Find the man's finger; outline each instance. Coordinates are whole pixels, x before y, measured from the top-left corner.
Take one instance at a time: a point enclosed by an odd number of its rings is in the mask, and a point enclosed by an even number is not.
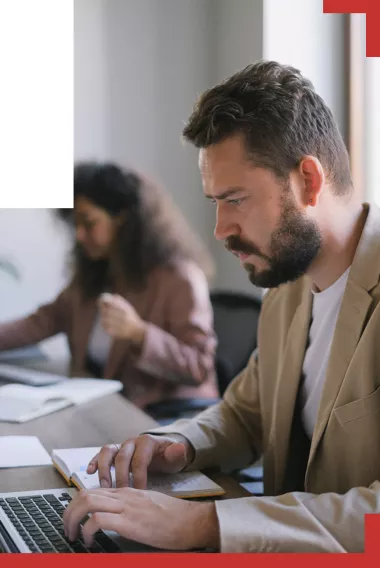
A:
[[[136,448],[135,442],[132,440],[123,443],[115,459],[115,466],[116,488],[129,487],[129,478],[131,462],[133,456]]]
[[[82,527],[82,533],[86,546],[90,547],[93,541],[93,537],[96,532],[101,529],[114,531],[128,538],[128,525],[125,517],[118,513],[106,512],[95,512],[90,518]]]
[[[65,535],[72,541],[76,540],[78,536],[79,526],[81,521],[88,513],[99,512],[98,511],[116,513],[121,512],[123,508],[121,501],[103,494],[96,494],[84,491],[79,495],[78,499],[73,499],[65,511],[63,515]]]
[[[96,472],[98,468],[98,461],[99,451],[91,460],[88,464],[86,471],[88,474],[92,474]]]
[[[152,460],[154,443],[148,438],[144,438],[146,439],[141,439],[135,451],[133,456],[131,465],[131,469],[133,476],[133,482],[134,488],[139,489],[146,489],[147,483],[147,471],[150,464]]]
[[[97,466],[100,486],[104,488],[112,487],[112,483],[110,471],[112,465],[119,450],[116,445],[105,445],[100,451],[97,458]]]

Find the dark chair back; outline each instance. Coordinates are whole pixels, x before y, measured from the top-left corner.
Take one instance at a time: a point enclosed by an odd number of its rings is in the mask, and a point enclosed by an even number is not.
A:
[[[222,395],[230,382],[246,365],[257,344],[257,334],[258,322],[261,305],[261,300],[247,294],[223,291],[212,291],[211,300],[214,312],[214,326],[218,341],[216,357],[216,365],[220,394]]]
[[[214,291],[210,294],[214,312],[214,327],[218,340],[218,344],[216,356],[216,370],[220,395],[222,395],[231,381],[246,365],[251,355],[256,348],[258,319],[262,301],[251,296],[242,293]],[[220,399],[183,399],[164,401],[149,405],[145,410],[155,419],[159,421],[162,425],[170,423],[180,417],[190,417],[218,402]]]

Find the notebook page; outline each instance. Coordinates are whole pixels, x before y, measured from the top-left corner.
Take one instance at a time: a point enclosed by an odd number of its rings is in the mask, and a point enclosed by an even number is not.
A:
[[[85,472],[89,463],[94,456],[100,451],[100,447],[88,447],[84,448],[60,449],[52,451],[52,458],[68,477],[70,477],[75,472]]]
[[[2,399],[0,393],[0,422],[13,422],[20,423],[27,422],[34,419],[57,411],[65,408],[71,404],[68,400],[55,400],[42,403],[38,401],[19,399],[10,397]]]
[[[35,403],[43,403],[49,396],[49,392],[50,387],[34,387],[18,384],[8,384],[0,387],[0,395],[2,402],[6,399],[13,400],[20,400],[28,402],[32,401]]]
[[[36,408],[36,403],[42,404],[48,401],[66,400],[71,403],[76,404],[87,402],[105,395],[120,391],[123,384],[119,381],[99,379],[78,379],[66,379],[59,383],[42,387],[36,387],[17,384],[8,384],[0,387],[0,396],[3,402],[7,398],[8,401],[21,400],[29,403],[33,401],[33,408]]]
[[[28,384],[32,386],[36,386],[52,384],[67,379],[67,377],[23,367],[21,366],[0,363],[0,377],[8,381],[19,383]]]
[[[206,493],[220,490],[222,488],[205,475],[200,472],[197,471],[193,472],[186,472],[173,475],[162,475],[164,476],[152,475],[148,478],[147,489],[160,492],[167,494],[185,493]]]
[[[51,394],[57,397],[69,398],[74,404],[79,404],[87,402],[100,397],[120,391],[122,388],[122,382],[114,380],[72,378],[50,387],[45,387],[50,389]]]
[[[34,436],[0,436],[0,468],[9,468],[35,466],[46,465],[50,465],[51,461],[50,457],[38,438]]]
[[[16,384],[11,384],[0,387],[0,421],[15,422],[21,423],[55,411],[66,407],[72,403],[64,399],[50,399],[46,392],[46,387],[32,387]]]
[[[187,472],[169,475],[150,475],[147,484],[147,489],[163,493],[174,496],[209,495],[220,495],[224,493],[223,489],[202,473],[197,472]],[[89,490],[99,488],[99,481],[98,474],[88,474],[84,471],[77,471],[73,477],[79,487],[85,488]],[[116,486],[115,481],[115,471],[113,467],[111,470],[111,476],[114,488]],[[130,486],[133,487],[133,476],[130,474]]]

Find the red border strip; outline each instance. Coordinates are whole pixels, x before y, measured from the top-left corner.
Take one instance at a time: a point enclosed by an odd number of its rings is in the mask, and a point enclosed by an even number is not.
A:
[[[254,561],[254,568],[270,568],[276,566],[295,568],[304,568],[307,562],[307,568],[320,567],[322,561],[324,567],[345,568],[374,567],[378,568],[380,563],[380,515],[369,515],[366,519],[366,552],[362,554],[323,555],[319,554],[283,554],[259,555],[241,554],[237,555],[201,554],[160,554],[154,555],[150,554],[114,555],[107,560],[112,562],[112,568],[125,568],[127,563],[137,564],[143,568],[176,568],[194,568],[194,563],[199,567],[211,568],[230,567],[238,560],[240,568],[251,568]],[[52,564],[57,568],[67,568],[67,564],[74,568],[81,568],[85,565],[95,568],[104,568],[105,560],[104,555],[95,555],[90,557],[85,555],[62,555],[2,554],[0,558],[1,568],[50,568]],[[367,17],[367,57],[380,57],[380,34],[378,33],[380,21],[380,0],[323,0],[323,13],[365,13]]]
[[[82,568],[86,566],[93,568],[105,568],[106,561],[112,564],[111,568],[125,568],[129,565],[145,568],[194,568],[194,563],[199,568],[231,568],[237,561],[240,568],[271,568],[279,566],[293,568],[320,568],[322,562],[324,568],[364,568],[379,567],[380,551],[380,515],[368,515],[365,522],[366,544],[366,550],[364,554],[238,554],[153,554],[120,554],[108,556],[102,555],[75,555],[11,554],[0,555],[0,564],[2,568],[56,568],[67,568],[69,562],[71,568]]]
[[[366,53],[367,57],[380,57],[380,36],[379,32],[380,20],[380,0],[323,0],[323,13],[361,13],[366,14]]]

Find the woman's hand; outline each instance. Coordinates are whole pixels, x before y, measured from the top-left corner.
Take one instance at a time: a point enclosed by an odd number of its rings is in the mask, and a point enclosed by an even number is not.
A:
[[[99,300],[99,304],[101,320],[101,324],[106,332],[114,339],[122,339],[131,341],[137,345],[142,345],[145,334],[145,323],[141,318],[133,306],[126,300],[120,296],[107,293],[102,295]]]
[[[83,518],[90,513],[91,517],[83,526],[82,531],[85,544],[91,546],[94,534],[100,529],[114,531],[125,538],[151,546],[163,549],[178,550],[189,550],[199,548],[208,548],[219,549],[219,528],[215,505],[211,502],[203,503],[190,502],[165,495],[157,492],[125,488],[121,489],[101,489],[90,491],[80,491],[69,504],[63,515],[65,534],[71,541],[76,540],[78,536],[80,524]]]

